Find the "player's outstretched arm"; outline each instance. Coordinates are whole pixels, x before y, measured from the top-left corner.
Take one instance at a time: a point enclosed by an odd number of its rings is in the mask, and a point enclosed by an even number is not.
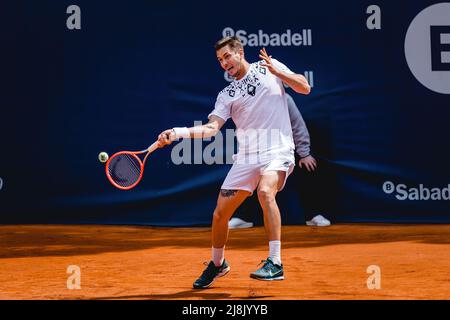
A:
[[[225,123],[223,119],[215,115],[211,115],[208,123],[199,126],[189,127],[191,128],[183,127],[178,127],[166,130],[161,133],[158,137],[159,146],[162,147],[166,145],[170,144],[174,141],[180,138],[208,138],[213,136],[217,134]]]
[[[278,77],[296,92],[298,93],[307,95],[311,92],[311,88],[307,80],[303,75],[297,74],[289,74],[280,71],[280,73],[276,76]]]

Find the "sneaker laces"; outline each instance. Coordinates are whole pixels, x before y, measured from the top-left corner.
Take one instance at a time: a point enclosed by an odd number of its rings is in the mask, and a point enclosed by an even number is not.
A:
[[[202,272],[201,278],[205,277],[206,276],[210,276],[215,275],[217,267],[213,264],[215,263],[209,263],[205,261],[203,264],[208,267]]]
[[[267,271],[270,271],[270,266],[271,262],[268,260],[261,260],[261,262],[256,266],[259,267],[263,262],[264,264],[262,268]]]

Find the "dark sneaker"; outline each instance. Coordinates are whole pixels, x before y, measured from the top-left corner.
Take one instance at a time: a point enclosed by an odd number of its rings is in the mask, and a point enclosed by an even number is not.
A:
[[[210,261],[206,268],[203,272],[201,276],[194,282],[193,287],[193,288],[198,289],[208,288],[214,282],[216,278],[221,277],[227,274],[230,270],[228,263],[224,259],[222,266],[218,267],[214,265],[213,261]],[[206,266],[206,261],[205,264]]]
[[[250,274],[250,277],[255,279],[262,280],[270,281],[273,280],[284,280],[283,265],[278,265],[273,263],[273,261],[269,258],[266,260],[262,260],[260,264],[264,263],[262,267],[254,272]]]

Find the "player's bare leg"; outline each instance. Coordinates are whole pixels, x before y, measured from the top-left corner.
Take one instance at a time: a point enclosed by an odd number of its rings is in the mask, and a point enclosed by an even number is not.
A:
[[[251,193],[247,191],[241,190],[228,190],[222,189],[219,194],[216,207],[214,211],[213,217],[212,228],[212,248],[220,248],[224,247],[227,241],[228,237],[228,222],[231,217],[236,210],[242,203]]]
[[[282,171],[269,171],[262,176],[258,186],[258,198],[264,214],[264,225],[269,241],[269,256],[267,260],[263,260],[264,264],[261,268],[257,270],[249,275],[253,278],[260,280],[283,280],[284,278],[283,266],[281,262],[281,215],[276,200],[276,195],[278,191],[282,186],[285,180],[286,172]]]
[[[223,276],[229,272],[230,268],[224,257],[224,249],[228,236],[228,222],[235,211],[240,205],[250,194],[250,192],[239,190],[230,190],[222,189],[219,194],[216,207],[213,214],[212,231],[212,259],[207,266],[200,277],[194,282],[193,287],[196,289],[202,289],[207,288],[214,282],[216,278]]]
[[[283,184],[285,179],[286,172],[282,171],[271,171],[261,176],[257,191],[259,201],[263,210],[264,218],[264,225],[269,241],[275,240],[280,241],[281,239],[281,216],[276,200],[276,194]]]

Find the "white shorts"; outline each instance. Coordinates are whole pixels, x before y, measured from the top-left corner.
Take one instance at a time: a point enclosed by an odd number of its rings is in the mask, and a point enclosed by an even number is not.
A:
[[[275,155],[263,157],[256,164],[255,162],[245,163],[249,161],[236,161],[236,156],[233,157],[235,161],[232,167],[228,173],[220,189],[231,190],[244,190],[253,193],[258,185],[262,175],[264,175],[274,171],[282,171],[286,172],[285,178],[281,187],[278,191],[281,191],[284,187],[288,177],[293,171],[295,164],[295,160],[293,152],[280,152]]]

